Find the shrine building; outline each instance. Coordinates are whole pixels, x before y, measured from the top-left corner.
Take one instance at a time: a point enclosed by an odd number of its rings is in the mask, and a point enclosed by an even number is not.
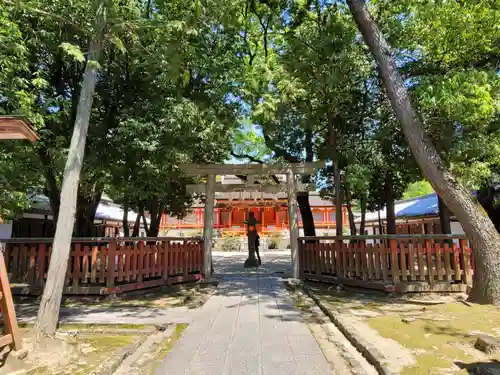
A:
[[[236,236],[242,236],[246,233],[244,223],[248,218],[249,212],[253,212],[256,219],[261,223],[257,225],[257,232],[263,236],[286,236],[288,232],[288,208],[286,192],[273,193],[251,192],[216,192],[213,224],[215,237]],[[190,212],[184,219],[178,219],[164,214],[160,226],[160,236],[190,236],[203,235],[204,203],[196,202],[191,208]],[[308,193],[317,235],[335,235],[335,226],[336,208],[331,200],[323,199],[316,190]],[[235,176],[221,176],[219,181],[223,184],[241,184],[241,179]],[[347,224],[347,208],[343,207],[343,222]],[[300,235],[303,235],[302,220],[299,211],[299,227]],[[286,181],[285,176],[277,175],[276,177],[281,181]]]

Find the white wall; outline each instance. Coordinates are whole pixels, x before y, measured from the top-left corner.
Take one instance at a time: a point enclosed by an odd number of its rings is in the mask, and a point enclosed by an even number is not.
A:
[[[459,222],[452,221],[451,224],[451,230],[452,234],[464,234],[463,228]]]

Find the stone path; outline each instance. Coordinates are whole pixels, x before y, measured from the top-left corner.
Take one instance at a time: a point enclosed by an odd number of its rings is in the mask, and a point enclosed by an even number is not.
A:
[[[157,375],[228,375],[232,374],[245,375],[329,375],[334,373],[324,357],[317,343],[284,288],[281,279],[268,275],[259,275],[248,277],[236,275],[232,277],[225,277],[219,285],[217,293],[210,298],[198,312],[191,324],[157,371]]]

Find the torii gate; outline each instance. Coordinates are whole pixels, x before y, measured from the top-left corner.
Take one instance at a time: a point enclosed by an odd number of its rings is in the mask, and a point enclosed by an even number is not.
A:
[[[206,176],[207,180],[206,184],[188,185],[188,192],[206,193],[204,215],[204,271],[205,279],[211,279],[213,224],[213,215],[215,203],[215,192],[250,191],[254,191],[270,193],[287,192],[288,202],[289,227],[292,269],[293,278],[299,278],[298,249],[298,215],[297,192],[302,191],[315,191],[315,184],[298,184],[295,175],[312,174],[318,170],[325,167],[325,161],[269,165],[265,164],[185,164],[181,166],[187,176]],[[275,175],[286,174],[287,180],[286,185],[276,184],[255,184],[255,176]],[[216,183],[216,175],[242,175],[247,176],[247,182],[243,184],[228,184]]]

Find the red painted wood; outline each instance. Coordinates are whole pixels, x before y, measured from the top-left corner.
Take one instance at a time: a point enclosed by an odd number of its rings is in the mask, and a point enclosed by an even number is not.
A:
[[[92,246],[91,255],[91,283],[94,284],[97,282],[97,277],[98,259],[98,252],[99,250],[97,246]]]
[[[105,246],[100,246],[99,249],[100,255],[99,274],[99,283],[103,284],[105,282],[106,268],[107,247]]]
[[[46,256],[46,244],[39,244],[38,249],[38,269],[36,281],[38,282],[41,287],[43,287],[45,283],[44,281]]]
[[[144,264],[144,243],[145,242],[141,241],[138,243],[137,254],[137,270],[136,279],[139,283],[143,281],[143,277],[144,269],[143,270]]]
[[[34,245],[30,247],[29,254],[28,273],[27,282],[31,284],[33,283],[35,279],[36,267],[36,256],[37,250],[35,245]]]
[[[74,267],[72,272],[72,276],[74,280],[78,280],[82,277],[81,272],[81,258],[82,254],[81,249],[82,245],[80,243],[76,243],[75,245],[75,249],[73,253],[74,263]]]
[[[97,287],[92,290],[99,291],[99,284],[108,291],[117,290],[123,286],[115,287],[115,282],[125,285],[134,284],[130,288],[140,288],[144,285],[151,285],[150,281],[156,281],[158,277],[166,283],[182,282],[186,278],[192,279],[201,277],[203,266],[203,240],[185,240],[181,243],[172,241],[166,241],[147,245],[142,241],[138,241],[135,246],[120,244],[116,241],[112,241],[105,245],[98,246],[75,242],[72,244],[65,282],[66,286],[71,282],[71,293],[78,293],[78,289],[82,284],[86,284],[81,293],[87,293],[90,287]],[[7,266],[13,276],[32,285],[42,286],[46,276],[46,268],[50,258],[51,249],[45,244],[36,244],[31,245],[9,246]],[[318,272],[326,272],[329,266],[326,260],[329,249],[326,245],[319,249],[310,249],[316,252],[315,262],[310,265],[315,265]]]
[[[82,273],[83,283],[88,283],[90,277],[89,266],[89,258],[92,254],[91,250],[89,246],[84,246],[83,249],[82,263],[83,271]]]
[[[107,255],[108,253],[107,262],[107,273],[106,275],[107,281],[106,283],[108,288],[114,286],[115,280],[115,265],[116,259],[115,261],[117,243],[115,242],[110,242],[108,248],[108,250]]]

